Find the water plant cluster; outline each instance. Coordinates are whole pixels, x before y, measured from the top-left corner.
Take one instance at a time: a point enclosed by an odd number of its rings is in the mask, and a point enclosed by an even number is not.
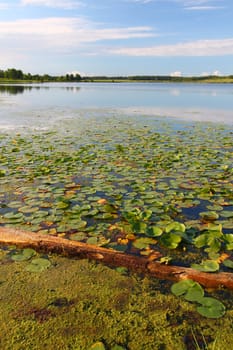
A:
[[[233,145],[232,130],[228,127],[215,124],[189,123],[176,124],[172,122],[146,118],[139,120],[119,116],[110,118],[99,118],[83,122],[68,121],[60,130],[28,133],[1,133],[0,138],[1,151],[0,156],[0,225],[15,227],[46,234],[55,235],[123,251],[130,254],[151,255],[155,249],[161,251],[163,255],[161,263],[180,263],[200,270],[213,272],[232,269],[233,263],[231,252],[233,248],[233,169],[232,165]]]

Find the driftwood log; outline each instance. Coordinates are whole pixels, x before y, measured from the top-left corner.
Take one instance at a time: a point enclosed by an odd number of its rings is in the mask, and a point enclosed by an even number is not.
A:
[[[0,245],[16,245],[17,247],[24,248],[29,247],[34,249],[39,252],[55,253],[70,257],[86,258],[104,263],[110,266],[123,266],[135,272],[144,273],[159,279],[177,281],[184,279],[191,279],[208,288],[219,288],[224,287],[233,290],[233,273],[227,273],[223,272],[215,273],[211,273],[201,272],[191,268],[161,264],[159,261],[155,261],[162,255],[160,253],[155,251],[152,256],[146,257],[141,257],[127,254],[113,250],[84,243],[53,236],[37,234],[37,233],[2,227],[0,227]]]

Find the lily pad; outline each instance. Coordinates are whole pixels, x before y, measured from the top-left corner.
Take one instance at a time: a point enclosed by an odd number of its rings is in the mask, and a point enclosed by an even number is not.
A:
[[[176,249],[181,241],[182,241],[182,237],[179,235],[172,233],[166,233],[161,236],[160,241],[164,246],[170,249]]]
[[[204,262],[203,260],[201,264],[192,264],[191,267],[199,271],[208,272],[215,272],[219,270],[219,263],[217,261],[211,260],[205,260]]]
[[[134,242],[133,240],[133,245],[134,247],[139,249],[143,249],[147,248],[150,244],[156,244],[156,241],[154,239],[145,237],[140,237],[142,238],[137,238]]]
[[[225,313],[225,305],[216,299],[209,297],[204,297],[198,302],[202,305],[198,307],[197,308],[197,312],[201,314],[203,316],[209,318],[218,318],[222,317]]]
[[[83,232],[77,232],[79,233],[71,234],[69,237],[71,240],[80,241],[84,240],[86,238],[86,234]]]
[[[152,227],[148,227],[146,231],[146,235],[150,237],[157,237],[162,235],[163,231],[160,227],[156,226],[150,226]]]
[[[51,262],[47,259],[43,258],[35,258],[37,259],[33,259],[30,264],[26,266],[26,270],[30,272],[41,272],[47,269],[51,266]]]
[[[233,261],[229,259],[227,259],[223,261],[223,265],[229,268],[233,269]]]
[[[171,286],[171,290],[174,295],[179,296],[186,294],[189,289],[194,286],[195,286],[195,282],[193,280],[189,279],[185,279],[180,281],[176,283],[175,283]]]
[[[214,211],[210,211],[208,212],[201,212],[200,215],[201,216],[203,220],[210,221],[214,221],[218,219],[219,218],[219,214]]]
[[[35,255],[36,255],[36,254],[35,250],[28,248],[24,249],[23,248],[22,252],[11,255],[11,259],[18,262],[25,261],[29,260],[29,259]]]
[[[187,292],[184,296],[184,297],[187,301],[191,301],[193,302],[198,301],[204,296],[204,292],[203,288],[199,284],[195,282],[195,284],[189,288]]]
[[[170,223],[170,224],[166,226],[165,231],[167,233],[171,232],[172,231],[178,231],[184,233],[186,229],[185,225],[183,223],[177,222],[174,222]]]

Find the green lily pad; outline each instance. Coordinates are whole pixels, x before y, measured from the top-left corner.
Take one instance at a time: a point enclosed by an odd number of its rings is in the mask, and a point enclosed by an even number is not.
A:
[[[184,233],[186,229],[185,225],[183,223],[177,222],[174,222],[170,223],[170,224],[166,226],[165,231],[167,233],[171,232],[172,231],[178,231]]]
[[[225,210],[221,212],[220,215],[225,218],[232,218],[233,216],[233,211],[227,211]]]
[[[225,313],[225,306],[221,302],[216,299],[209,297],[204,297],[198,302],[202,305],[197,307],[197,312],[201,314],[203,316],[209,318],[218,318],[222,317]]]
[[[11,259],[18,262],[25,261],[29,260],[29,259],[35,255],[36,255],[36,254],[35,250],[28,248],[24,249],[23,248],[22,252],[11,255]]]
[[[193,280],[189,279],[185,279],[180,281],[176,283],[175,283],[171,286],[171,290],[174,295],[179,296],[186,294],[189,289],[194,286],[195,286],[195,282]]]
[[[166,233],[161,236],[160,241],[164,246],[170,249],[176,249],[181,241],[182,241],[182,237],[179,235],[172,233],[168,232],[170,233]]]
[[[157,237],[162,235],[163,231],[160,227],[156,226],[150,226],[152,227],[148,227],[146,231],[146,235],[150,237]]]
[[[224,240],[226,243],[226,249],[229,250],[233,250],[233,234],[228,234],[224,235]]]
[[[156,244],[156,241],[154,239],[147,237],[140,237],[142,238],[138,238],[134,241],[133,242],[133,246],[136,248],[140,249],[144,249],[148,247],[149,247],[150,244]]]
[[[203,260],[201,264],[192,264],[191,267],[199,271],[208,272],[215,272],[219,270],[219,263],[213,260],[205,260],[204,262]]]
[[[229,259],[227,259],[223,261],[223,265],[229,268],[233,269],[233,261]]]
[[[201,212],[200,215],[201,216],[203,220],[210,221],[214,221],[218,219],[219,218],[219,214],[213,211],[208,211],[210,212]]]
[[[22,219],[24,217],[22,213],[15,213],[9,212],[11,213],[6,213],[4,216],[4,218],[12,220]]]
[[[86,238],[86,234],[83,232],[77,232],[79,233],[71,234],[69,237],[71,240],[80,241],[84,240]]]
[[[33,259],[30,264],[26,266],[26,271],[33,272],[41,272],[47,269],[51,266],[51,262],[47,259],[43,258],[35,258],[37,259]]]
[[[110,241],[110,239],[106,238],[103,236],[99,236],[97,237],[89,237],[86,242],[88,244],[100,246],[103,246],[107,245]]]
[[[187,301],[191,301],[193,302],[201,300],[201,299],[204,295],[204,291],[200,284],[196,283],[194,285],[189,288],[187,292],[184,296],[184,297]]]
[[[146,223],[141,221],[142,222],[135,222],[131,225],[132,229],[133,232],[138,233],[145,233],[147,228],[147,224]]]

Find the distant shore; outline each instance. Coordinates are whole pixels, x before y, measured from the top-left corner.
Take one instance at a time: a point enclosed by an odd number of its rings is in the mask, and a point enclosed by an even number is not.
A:
[[[229,76],[223,76],[219,77],[217,76],[195,77],[181,77],[159,76],[135,76],[121,77],[115,76],[111,77],[103,76],[95,76],[79,77],[77,80],[75,77],[71,79],[63,77],[50,77],[37,76],[36,78],[28,79],[12,79],[0,78],[0,84],[22,84],[45,83],[61,82],[70,83],[72,82],[77,83],[119,83],[191,83],[220,84],[233,84],[233,75]]]

